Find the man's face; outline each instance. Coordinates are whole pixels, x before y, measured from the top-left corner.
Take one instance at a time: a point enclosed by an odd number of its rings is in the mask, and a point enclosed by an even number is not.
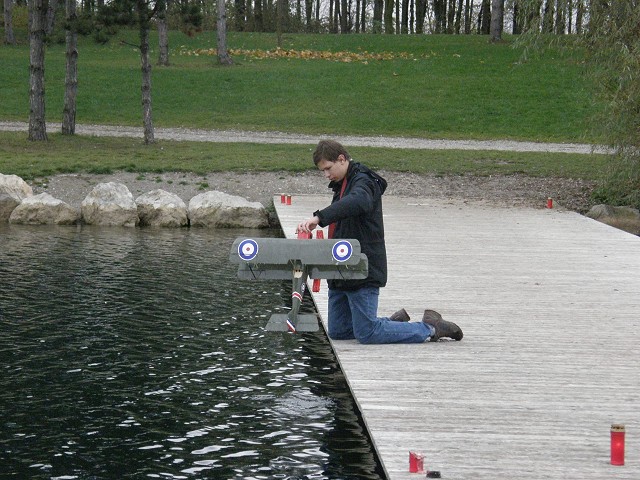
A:
[[[343,155],[339,155],[337,160],[333,162],[323,159],[317,164],[318,169],[323,173],[324,177],[332,181],[339,182],[343,180],[347,173],[349,163]]]

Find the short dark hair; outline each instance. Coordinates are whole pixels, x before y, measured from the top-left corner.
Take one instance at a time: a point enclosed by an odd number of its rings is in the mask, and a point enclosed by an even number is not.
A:
[[[325,160],[332,162],[336,162],[341,154],[348,160],[352,160],[344,146],[338,142],[333,140],[321,140],[318,144],[313,154],[313,161],[316,166],[320,161]]]

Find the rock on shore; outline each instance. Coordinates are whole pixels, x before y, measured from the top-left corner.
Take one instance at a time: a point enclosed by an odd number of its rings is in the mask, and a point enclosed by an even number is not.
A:
[[[142,194],[135,199],[126,185],[118,182],[99,183],[85,196],[79,210],[45,192],[34,195],[31,187],[20,177],[0,174],[0,222],[8,222],[14,224],[48,224],[69,225],[78,224],[133,227],[137,226],[180,227],[191,225],[204,227],[265,228],[269,227],[269,217],[265,207],[260,202],[251,202],[243,198],[216,191],[207,192],[192,198],[188,208],[183,200],[175,194],[159,189]]]

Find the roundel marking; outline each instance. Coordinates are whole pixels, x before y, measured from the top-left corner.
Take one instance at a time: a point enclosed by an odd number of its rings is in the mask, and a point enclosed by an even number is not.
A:
[[[251,239],[246,239],[241,242],[238,247],[238,253],[239,257],[245,261],[249,261],[253,259],[257,256],[258,252],[258,246],[257,242]]]
[[[350,242],[346,241],[347,240],[343,240],[335,243],[332,249],[332,254],[334,259],[339,262],[343,262],[348,260],[351,256],[353,252],[353,248]]]

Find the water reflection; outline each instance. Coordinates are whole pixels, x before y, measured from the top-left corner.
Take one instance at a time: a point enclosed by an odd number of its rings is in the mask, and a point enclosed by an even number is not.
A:
[[[0,226],[0,322],[4,334],[0,338],[0,408],[3,414],[0,441],[1,475],[10,478],[186,478],[379,479],[382,475],[345,384],[323,334],[265,334],[262,329],[271,313],[282,310],[290,295],[288,282],[240,282],[227,258],[233,238],[248,231],[120,229],[108,228],[20,227],[5,225]]]

